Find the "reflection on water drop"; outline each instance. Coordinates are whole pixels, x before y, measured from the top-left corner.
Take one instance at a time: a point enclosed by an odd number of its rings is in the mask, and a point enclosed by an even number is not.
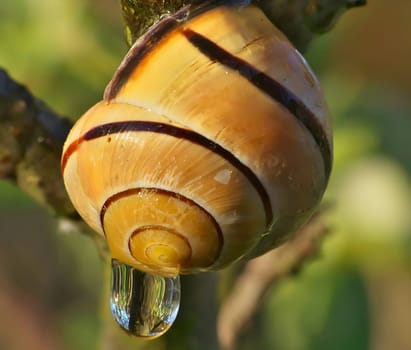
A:
[[[112,278],[110,304],[112,313],[118,324],[128,332],[139,337],[153,338],[161,335],[169,329],[177,316],[180,302],[180,281],[179,276],[175,277],[163,277],[142,272],[130,266],[113,259],[112,262]]]

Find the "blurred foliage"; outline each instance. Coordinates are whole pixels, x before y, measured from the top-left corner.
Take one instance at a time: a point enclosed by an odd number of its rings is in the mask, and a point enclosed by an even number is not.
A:
[[[331,233],[324,243],[322,254],[295,276],[291,276],[271,290],[266,297],[257,325],[261,343],[258,347],[283,350],[364,349],[386,350],[411,348],[411,336],[408,331],[411,324],[411,306],[408,300],[411,293],[411,141],[411,36],[411,2],[407,0],[388,1],[373,0],[365,7],[350,11],[341,18],[334,30],[315,41],[307,54],[307,58],[322,83],[332,113],[335,132],[335,166],[325,200],[336,204],[328,219]],[[99,299],[102,289],[99,261],[92,242],[81,235],[56,235],[56,225],[48,213],[38,207],[16,189],[5,183],[0,183],[0,286],[3,291],[0,313],[4,316],[5,303],[10,302],[16,313],[24,305],[23,318],[44,327],[42,349],[98,349],[99,324],[98,317]],[[77,0],[65,1],[43,0],[0,1],[0,65],[60,113],[75,118],[102,96],[104,88],[126,50],[119,0]],[[23,324],[21,320],[0,323],[0,348],[20,349],[9,333],[19,332]],[[399,307],[381,308],[394,300],[399,303]],[[243,348],[254,349],[257,345],[244,342]],[[27,344],[34,339],[27,336]]]
[[[81,0],[63,1],[44,0],[38,1],[18,0],[14,2],[2,1],[0,5],[0,25],[1,41],[0,64],[8,70],[16,80],[25,82],[37,96],[49,102],[55,110],[73,117],[79,115],[92,103],[99,99],[103,88],[110,78],[126,48],[121,19],[120,5],[114,0],[96,1],[85,1]]]

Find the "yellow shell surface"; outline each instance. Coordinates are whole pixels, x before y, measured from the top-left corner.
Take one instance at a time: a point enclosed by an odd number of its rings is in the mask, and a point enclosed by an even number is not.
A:
[[[262,253],[279,244],[309,217],[321,198],[328,180],[331,161],[331,132],[326,105],[317,80],[301,56],[281,33],[273,26],[259,9],[253,6],[237,7],[220,6],[173,27],[151,47],[144,37],[133,46],[106,91],[105,100],[93,106],[75,125],[68,138],[63,151],[62,167],[67,190],[80,215],[98,232],[106,235],[113,257],[143,270],[168,275],[220,268],[247,254],[251,256]],[[270,89],[280,91],[279,100]]]

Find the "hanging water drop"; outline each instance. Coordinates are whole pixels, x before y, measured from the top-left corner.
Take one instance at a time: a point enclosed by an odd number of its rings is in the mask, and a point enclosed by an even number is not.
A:
[[[130,266],[113,259],[112,262],[112,274],[110,303],[112,314],[119,325],[128,332],[136,336],[148,338],[152,338],[157,337],[165,333],[172,325],[177,315],[180,302],[180,281],[179,276],[173,277],[164,277],[142,272]]]

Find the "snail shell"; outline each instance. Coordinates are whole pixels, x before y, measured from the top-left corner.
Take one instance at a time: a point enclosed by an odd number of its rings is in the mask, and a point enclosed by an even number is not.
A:
[[[104,99],[89,110],[73,127],[63,148],[62,169],[68,193],[79,213],[92,228],[106,237],[113,257],[146,272],[168,275],[218,269],[244,256],[252,257],[263,253],[282,243],[309,218],[322,196],[329,178],[332,159],[331,131],[326,105],[317,80],[302,57],[287,39],[266,17],[260,9],[252,5],[236,6],[218,5],[197,11],[184,9],[160,21],[133,45],[106,89]]]

